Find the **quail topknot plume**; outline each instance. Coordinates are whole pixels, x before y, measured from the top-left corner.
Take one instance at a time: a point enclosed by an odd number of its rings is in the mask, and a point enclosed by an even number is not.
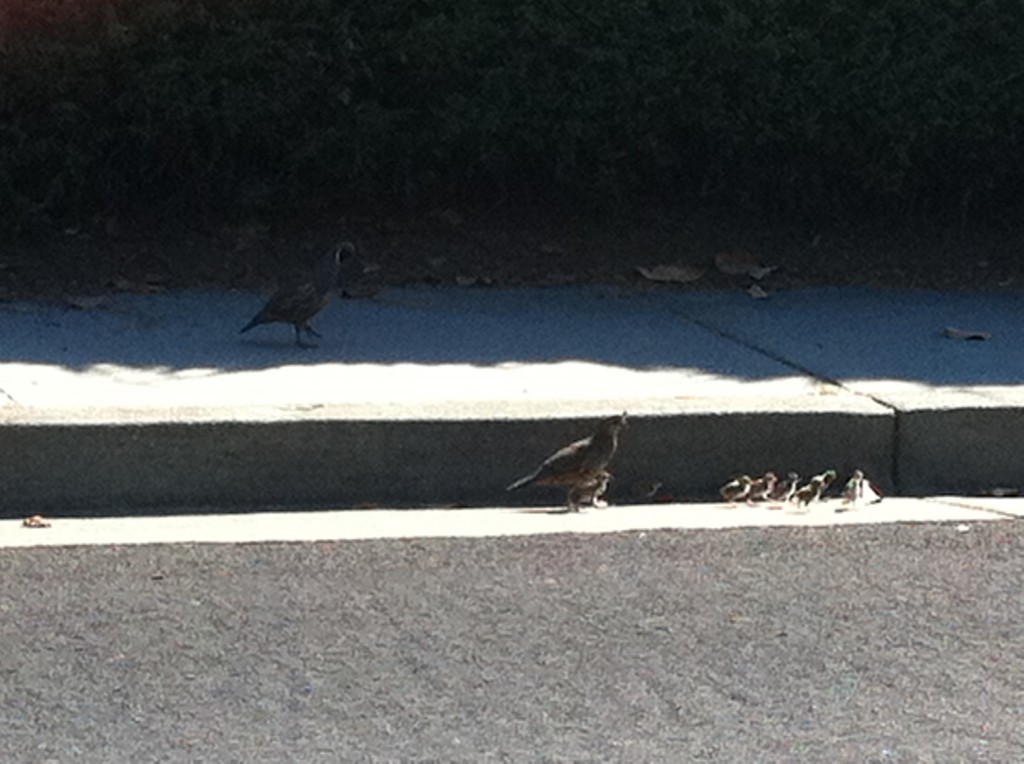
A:
[[[597,507],[612,475],[606,470],[617,449],[619,432],[626,424],[626,413],[602,420],[594,434],[574,442],[557,451],[546,459],[535,471],[511,483],[505,490],[511,491],[527,485],[560,485],[568,487],[567,506],[570,511],[578,511],[583,501]]]
[[[338,278],[341,261],[356,252],[354,244],[344,241],[336,245],[330,253],[321,260],[308,278],[301,280],[295,280],[282,284],[257,314],[239,333],[243,333],[258,325],[277,322],[293,324],[296,342],[301,347],[310,347],[302,342],[302,332],[312,337],[321,337],[310,325],[311,319],[325,307],[330,300]]]

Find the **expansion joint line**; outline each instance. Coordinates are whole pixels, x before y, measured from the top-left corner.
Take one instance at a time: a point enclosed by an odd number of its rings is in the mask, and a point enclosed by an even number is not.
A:
[[[12,404],[17,405],[18,401],[9,393],[4,389],[0,386],[0,399],[5,399]]]
[[[824,375],[770,350],[759,346],[748,340],[692,316],[680,313],[682,319],[713,334],[767,358],[823,384],[834,386],[850,394],[867,398],[876,404],[890,411],[893,416],[893,425],[890,472],[893,487],[898,494],[901,485],[899,465],[900,461],[900,431],[901,413],[896,406],[874,395],[850,389],[840,381]]]

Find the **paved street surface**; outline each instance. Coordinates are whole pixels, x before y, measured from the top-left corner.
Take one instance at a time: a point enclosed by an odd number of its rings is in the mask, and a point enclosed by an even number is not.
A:
[[[0,549],[0,749],[10,762],[558,761],[907,762],[1024,761],[1024,536],[1016,519],[980,522],[677,530],[468,538],[419,538],[287,543],[74,546]]]

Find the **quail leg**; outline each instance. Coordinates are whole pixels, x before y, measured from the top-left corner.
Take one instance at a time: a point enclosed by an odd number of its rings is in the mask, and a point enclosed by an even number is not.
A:
[[[296,344],[301,348],[306,349],[315,348],[316,344],[312,343],[304,342],[302,338],[302,333],[303,329],[299,326],[295,326]]]
[[[581,512],[581,498],[582,490],[579,485],[574,485],[569,489],[567,497],[567,505],[566,512]]]

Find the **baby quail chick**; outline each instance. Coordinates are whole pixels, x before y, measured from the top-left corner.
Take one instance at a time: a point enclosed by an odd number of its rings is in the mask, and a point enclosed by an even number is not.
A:
[[[734,479],[722,486],[718,491],[725,502],[734,503],[747,497],[750,491],[752,480],[749,476],[744,474]]]

